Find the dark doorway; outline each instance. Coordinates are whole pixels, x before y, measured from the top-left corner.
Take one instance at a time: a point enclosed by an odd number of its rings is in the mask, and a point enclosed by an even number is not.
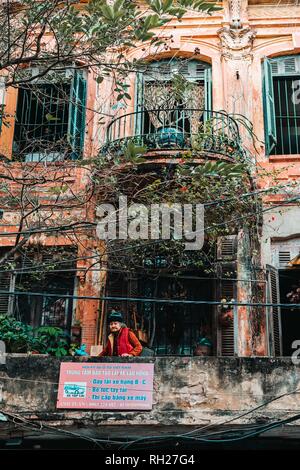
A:
[[[281,308],[282,341],[283,356],[291,356],[294,351],[291,344],[296,340],[300,340],[300,308]],[[291,300],[291,303],[299,303],[297,302],[293,302],[293,292],[296,292],[296,288],[300,288],[300,268],[294,268],[296,269],[284,270],[279,271],[280,297],[281,303],[288,304]]]
[[[188,303],[199,300],[214,300],[214,281],[201,271],[191,271],[178,276],[167,275],[153,276],[137,276],[127,280],[123,277],[110,272],[106,295],[111,296],[148,299],[169,299],[177,301],[188,301],[187,303],[181,302],[168,303],[145,301],[141,302],[111,301],[107,302],[107,314],[113,309],[122,310],[126,324],[136,331],[142,331],[147,339],[145,342],[158,356],[169,355],[191,356],[200,340],[206,339],[212,345],[214,336],[213,317],[213,305]]]
[[[208,305],[186,304],[182,303],[166,304],[149,304],[147,302],[142,305],[142,314],[151,325],[151,345],[154,349],[157,355],[192,355],[196,345],[200,337],[204,337],[211,340],[212,334],[212,308]],[[210,279],[204,279],[193,273],[177,278],[160,276],[157,280],[143,280],[141,288],[145,297],[151,292],[153,296],[161,299],[186,300],[192,301],[212,299],[212,288],[213,284]]]

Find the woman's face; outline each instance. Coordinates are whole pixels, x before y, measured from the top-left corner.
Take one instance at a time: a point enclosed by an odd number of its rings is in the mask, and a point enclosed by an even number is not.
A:
[[[112,332],[118,332],[121,328],[121,323],[117,321],[111,321],[109,325],[111,333]]]

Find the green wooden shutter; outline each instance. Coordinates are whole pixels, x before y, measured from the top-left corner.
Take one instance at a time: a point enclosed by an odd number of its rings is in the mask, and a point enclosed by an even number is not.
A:
[[[219,262],[217,265],[217,275],[219,279],[216,286],[216,293],[218,302],[225,297],[229,301],[237,298],[237,283],[236,279],[237,275],[237,267],[236,263],[237,255],[237,235],[230,235],[228,236],[219,237],[217,243],[217,258]],[[236,322],[237,318],[237,313],[235,308],[234,311],[234,318],[227,326],[220,324],[219,320],[221,313],[221,308],[217,307],[217,352],[218,356],[234,356],[237,352],[237,338],[238,330]]]
[[[212,109],[212,82],[211,67],[209,67],[205,69],[204,73],[205,93],[205,107],[206,111],[204,114],[204,119],[205,121],[211,118],[212,117],[210,112]]]
[[[7,291],[8,293],[11,287],[12,277],[10,273],[11,272],[6,272],[3,270],[4,271],[0,273],[0,290],[4,292]],[[0,314],[2,315],[6,315],[10,313],[9,310],[10,297],[9,294],[6,294],[1,292],[0,297]]]
[[[291,76],[299,76],[300,72],[300,55],[289,55],[287,56],[283,56],[270,59],[272,69],[272,73],[273,77],[276,76],[282,77]]]
[[[72,158],[76,159],[80,157],[82,153],[84,144],[85,130],[86,97],[86,80],[83,76],[82,72],[75,70],[73,76],[70,97],[69,131],[68,132],[72,149]]]
[[[277,142],[276,130],[275,109],[274,96],[273,81],[272,68],[272,64],[270,60],[266,58],[263,63],[263,89],[264,111],[265,135],[266,154],[269,155],[275,146]]]
[[[143,134],[143,113],[137,111],[143,111],[144,107],[144,74],[140,72],[139,71],[136,75],[135,88],[135,113],[136,111],[135,118],[135,135],[139,135]]]
[[[282,336],[281,313],[281,308],[277,306],[273,306],[268,308],[267,324],[268,329],[270,356],[282,356]],[[272,266],[267,265],[267,281],[268,279],[267,287],[267,303],[279,304],[280,300],[279,277],[278,270]]]
[[[0,291],[3,291],[0,295],[0,315],[11,315],[13,311],[13,308],[16,297],[5,293],[11,291],[12,293],[15,289],[15,275],[11,271],[11,269],[14,264],[14,256],[9,256],[6,262],[3,263],[0,268]],[[10,248],[6,249],[1,248],[0,251],[0,258],[8,252],[6,251],[11,249]]]

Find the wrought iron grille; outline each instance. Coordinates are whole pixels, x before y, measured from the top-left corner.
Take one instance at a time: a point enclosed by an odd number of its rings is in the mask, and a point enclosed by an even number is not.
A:
[[[47,151],[53,153],[63,151],[68,143],[67,137],[68,133],[69,109],[70,84],[41,84],[19,89],[18,103],[16,117],[14,143],[14,155],[30,155]]]
[[[145,302],[139,306],[141,316],[144,320],[144,325],[149,327],[150,335],[150,344],[157,355],[185,355],[192,356],[200,336],[207,336],[211,337],[212,331],[212,307],[189,304],[155,304]],[[179,300],[180,298],[192,300],[198,300],[203,296],[205,291],[208,297],[212,295],[212,290],[213,284],[209,279],[200,281],[192,276],[174,281],[170,278],[160,278],[156,281],[141,281],[139,288],[142,296],[155,297],[162,298],[167,297]]]
[[[298,90],[300,83],[300,76],[296,77],[289,76],[291,77],[274,77],[273,81],[274,91],[275,112],[277,143],[271,153],[274,154],[300,154],[300,100],[298,100],[295,91],[295,83],[298,83]]]
[[[13,155],[14,159],[25,161],[50,161],[63,160],[67,158],[76,159],[80,157],[83,150],[85,131],[86,81],[81,71],[74,71],[72,78],[67,78],[63,81],[47,83],[37,83],[19,88],[15,124],[13,147]]]
[[[145,146],[148,150],[155,149],[189,149],[193,148],[206,153],[217,153],[232,157],[241,150],[239,129],[235,120],[225,113],[201,109],[189,109],[177,107],[172,109],[158,109],[144,110],[119,116],[110,123],[107,130],[107,142],[103,149],[104,152],[108,151],[123,152],[130,141],[138,145]]]

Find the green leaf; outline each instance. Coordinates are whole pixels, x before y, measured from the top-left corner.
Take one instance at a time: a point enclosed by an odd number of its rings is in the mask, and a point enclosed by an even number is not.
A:
[[[52,115],[52,114],[49,113],[45,115],[46,120],[50,122],[51,121],[59,121],[60,119],[61,118],[57,118]]]
[[[110,21],[114,21],[115,17],[114,15],[114,11],[112,7],[106,4],[101,7],[101,9],[102,13],[105,18]]]
[[[145,147],[139,146],[135,146],[135,144],[131,141],[127,144],[127,148],[125,150],[124,155],[127,160],[134,161],[136,162],[136,158],[138,158],[142,155],[147,151],[147,148]]]

